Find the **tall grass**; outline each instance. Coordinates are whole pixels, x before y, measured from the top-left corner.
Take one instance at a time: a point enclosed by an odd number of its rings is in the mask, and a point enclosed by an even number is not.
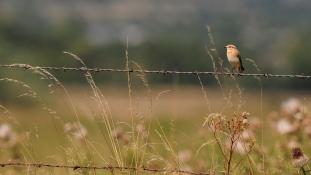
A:
[[[63,52],[86,69],[82,73],[91,92],[91,105],[81,99],[83,105],[87,105],[91,112],[90,116],[83,116],[72,97],[72,92],[50,72],[39,67],[28,66],[31,73],[46,81],[48,85],[47,90],[50,95],[60,99],[64,108],[69,110],[71,114],[67,115],[45,100],[33,87],[22,81],[9,78],[1,78],[0,81],[21,87],[26,92],[16,96],[23,97],[29,97],[37,102],[44,114],[48,114],[52,117],[48,124],[45,118],[41,127],[46,127],[53,124],[53,131],[47,132],[57,138],[62,153],[51,154],[49,149],[41,160],[47,160],[59,162],[66,164],[119,166],[120,167],[131,167],[135,169],[106,172],[102,174],[144,174],[148,172],[142,172],[144,168],[177,170],[191,172],[205,172],[211,174],[224,174],[228,175],[241,174],[284,174],[289,173],[306,174],[310,172],[308,165],[308,155],[311,150],[307,148],[311,130],[309,125],[311,120],[306,106],[297,99],[287,101],[282,104],[280,110],[265,116],[263,93],[263,80],[256,78],[260,88],[258,95],[255,99],[256,113],[250,113],[250,102],[245,101],[246,93],[237,76],[223,77],[213,76],[218,88],[208,87],[206,82],[198,75],[194,76],[198,81],[200,94],[196,100],[196,105],[200,105],[202,98],[204,103],[199,115],[195,108],[183,117],[172,117],[173,113],[155,113],[156,109],[163,103],[162,98],[170,98],[178,92],[169,88],[157,91],[152,88],[147,76],[142,71],[135,74],[130,71],[126,73],[127,80],[126,84],[127,104],[118,106],[118,110],[126,111],[124,118],[118,118],[112,109],[104,90],[98,86],[92,73],[88,71],[86,63],[78,55],[68,52]],[[27,124],[20,121],[8,107],[1,103],[0,107],[1,115],[6,117],[1,119],[0,132],[0,145],[2,156],[1,161],[16,161],[35,162],[39,160],[37,145],[40,139],[43,146],[50,143],[52,138],[40,138],[41,133],[32,125],[36,121],[29,121],[31,126],[28,132],[23,125]],[[99,169],[67,170],[63,171],[31,168],[23,169],[15,168],[11,170],[4,169],[5,173],[12,171],[16,174],[34,174],[38,173],[61,174],[98,174]],[[208,26],[209,42],[206,47],[207,54],[214,70],[224,72],[228,70],[219,54],[210,28]],[[133,68],[143,71],[144,67],[131,59],[127,45],[125,52],[125,67],[128,71]],[[147,113],[139,112],[141,99],[136,96],[143,91],[147,100],[141,103],[146,103]],[[186,111],[181,104],[189,99],[183,99],[173,104],[181,111]],[[250,58],[246,59],[259,73],[261,68]],[[189,92],[183,91],[181,96],[186,96]],[[7,149],[12,154],[3,154]],[[54,95],[58,92],[61,96]],[[222,105],[217,105],[218,101]],[[143,87],[134,89],[138,86]]]

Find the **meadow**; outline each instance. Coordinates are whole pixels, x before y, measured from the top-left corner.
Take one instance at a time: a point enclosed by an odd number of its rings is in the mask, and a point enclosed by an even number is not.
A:
[[[86,1],[38,0],[27,1],[13,0],[1,0],[0,5],[0,175],[117,175],[121,174],[216,175],[303,175],[311,173],[310,161],[311,151],[311,68],[311,45],[310,0],[260,1],[237,1],[219,0],[215,1],[161,0]],[[239,50],[245,72],[233,74],[224,46],[234,44]]]
[[[238,81],[241,77],[216,78],[218,85],[208,86],[201,79],[197,85],[172,84],[168,85],[150,85],[147,75],[140,73],[127,74],[128,82],[122,86],[115,86],[104,84],[97,84],[91,72],[83,72],[87,85],[68,85],[64,82],[59,81],[53,74],[44,69],[32,67],[28,70],[48,83],[44,90],[36,91],[35,84],[28,85],[24,81],[7,78],[2,78],[0,83],[9,84],[19,88],[14,99],[15,103],[1,104],[0,146],[1,150],[0,160],[4,163],[10,162],[43,163],[61,165],[86,166],[107,166],[107,170],[99,170],[92,168],[58,168],[39,166],[12,166],[2,165],[1,174],[159,174],[290,174],[309,174],[308,157],[311,153],[310,144],[311,128],[308,110],[311,106],[310,99],[311,95],[309,91],[291,90],[266,90],[262,87],[248,89],[241,86]],[[115,167],[129,167],[134,169],[119,168]]]

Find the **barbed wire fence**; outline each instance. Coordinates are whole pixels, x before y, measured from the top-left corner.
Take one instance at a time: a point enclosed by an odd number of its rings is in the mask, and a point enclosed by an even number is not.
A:
[[[197,75],[195,76],[204,75],[212,75],[230,76],[234,75],[239,76],[253,77],[276,78],[281,78],[300,79],[304,80],[311,79],[311,75],[295,74],[283,74],[261,73],[238,73],[226,72],[204,71],[186,71],[164,70],[159,70],[137,69],[125,69],[105,68],[101,68],[71,67],[64,67],[42,66],[34,66],[26,64],[0,64],[0,68],[16,69],[23,70],[40,69],[44,69],[50,71],[61,71],[65,72],[70,71],[79,71],[83,72],[87,71],[95,73],[105,72],[120,73],[139,73],[154,74],[167,75],[171,74],[180,75]],[[92,166],[70,165],[58,164],[38,163],[16,162],[4,162],[0,163],[0,167],[22,167],[45,168],[49,168],[68,169],[77,170],[86,169],[93,170],[97,170],[116,171],[114,170],[123,171],[134,171],[138,172],[159,173],[173,173],[193,175],[209,175],[210,173],[197,172],[187,171],[175,169],[155,169],[143,167],[131,167],[109,166]]]
[[[303,79],[311,79],[311,75],[295,74],[283,74],[261,73],[238,73],[226,72],[204,71],[186,71],[164,70],[152,70],[142,69],[144,70],[138,69],[125,69],[103,68],[97,68],[75,67],[63,67],[41,66],[33,66],[25,64],[0,64],[1,69],[2,68],[17,69],[26,69],[24,70],[38,68],[47,70],[60,71],[66,72],[67,71],[87,71],[96,73],[103,72],[111,72],[128,73],[126,72],[135,73],[160,74],[165,75],[171,74],[184,75],[217,75],[230,76],[234,75],[241,76],[255,77],[276,78],[282,78]]]
[[[0,163],[0,167],[20,167],[47,168],[51,168],[68,169],[77,170],[82,169],[97,170],[116,171],[116,170],[121,171],[128,171],[139,172],[158,173],[176,173],[190,175],[209,175],[209,173],[198,172],[194,172],[182,170],[174,169],[154,169],[143,167],[139,168],[131,167],[109,166],[88,166],[72,165],[54,164],[34,163],[13,162],[12,162],[8,162],[10,163]]]

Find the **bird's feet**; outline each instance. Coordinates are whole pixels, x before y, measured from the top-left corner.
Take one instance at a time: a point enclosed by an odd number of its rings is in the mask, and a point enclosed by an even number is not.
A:
[[[231,71],[231,76],[234,76],[235,72],[234,74],[234,68],[232,66]]]

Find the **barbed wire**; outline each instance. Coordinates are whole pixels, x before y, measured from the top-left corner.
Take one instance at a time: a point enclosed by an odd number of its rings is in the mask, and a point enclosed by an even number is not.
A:
[[[4,68],[17,69],[34,69],[39,68],[47,70],[62,71],[66,72],[67,71],[88,71],[97,73],[100,72],[121,72],[140,73],[157,74],[161,74],[168,75],[166,74],[188,75],[216,75],[233,76],[231,75],[244,76],[261,77],[270,78],[284,78],[305,79],[311,79],[311,75],[295,74],[282,74],[260,73],[238,73],[226,72],[204,71],[182,71],[166,70],[162,70],[130,69],[125,69],[103,68],[97,68],[75,67],[63,67],[41,66],[33,66],[25,64],[0,64],[0,67]]]
[[[99,170],[116,171],[114,170],[125,171],[137,171],[141,172],[158,173],[177,173],[191,175],[209,175],[209,173],[195,172],[173,169],[154,169],[143,167],[139,168],[131,167],[109,166],[91,166],[71,165],[55,164],[35,163],[15,162],[9,162],[5,163],[0,163],[0,167],[4,168],[5,167],[25,167],[44,168],[49,168],[70,169],[77,170],[82,169]]]

